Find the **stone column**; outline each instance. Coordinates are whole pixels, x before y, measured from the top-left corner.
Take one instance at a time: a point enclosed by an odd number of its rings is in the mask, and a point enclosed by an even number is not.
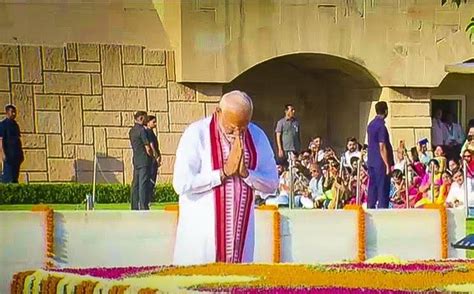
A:
[[[407,148],[414,146],[416,142],[423,138],[428,138],[431,142],[431,119],[430,106],[431,88],[383,88],[380,99],[378,100],[387,101],[389,105],[389,116],[386,123],[389,127],[392,143],[395,150],[401,140],[405,140]]]

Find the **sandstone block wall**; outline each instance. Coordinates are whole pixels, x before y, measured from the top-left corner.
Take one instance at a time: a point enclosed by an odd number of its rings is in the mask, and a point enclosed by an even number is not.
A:
[[[133,124],[133,113],[138,110],[145,110],[157,116],[159,139],[163,156],[160,181],[165,182],[171,179],[175,151],[181,134],[187,124],[212,112],[222,92],[220,85],[208,84],[195,84],[191,87],[176,83],[174,53],[170,51],[152,50],[140,46],[130,45],[70,43],[63,47],[0,44],[0,105],[14,103],[18,110],[18,122],[23,134],[22,139],[25,151],[25,161],[22,166],[20,180],[24,181],[27,176],[31,182],[88,182],[92,181],[94,154],[98,154],[101,170],[98,174],[98,182],[129,183],[132,178],[131,150],[127,133]]]

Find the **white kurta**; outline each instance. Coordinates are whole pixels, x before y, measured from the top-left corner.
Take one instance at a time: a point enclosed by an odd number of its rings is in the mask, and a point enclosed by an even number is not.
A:
[[[211,116],[192,124],[186,129],[180,140],[176,154],[173,179],[173,186],[179,197],[179,217],[176,238],[173,265],[185,265],[211,263],[216,262],[215,199],[213,188],[222,184],[220,178],[220,171],[212,169],[210,134],[210,128]],[[265,193],[272,193],[278,188],[278,177],[274,155],[267,137],[259,127],[251,123],[248,127],[255,145],[257,156],[257,162],[255,171],[249,170],[249,177],[243,180],[253,189]],[[243,255],[243,262],[253,262],[254,232],[254,209],[252,204]]]

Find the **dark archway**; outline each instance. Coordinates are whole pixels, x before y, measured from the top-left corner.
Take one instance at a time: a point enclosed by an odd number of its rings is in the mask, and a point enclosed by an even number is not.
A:
[[[254,100],[254,121],[263,128],[273,143],[275,123],[283,116],[284,104],[294,104],[301,124],[303,149],[311,137],[319,135],[325,139],[326,143],[339,149],[344,147],[346,138],[350,136],[360,137],[365,130],[361,131],[360,126],[366,124],[371,102],[378,99],[381,91],[380,85],[373,75],[362,66],[350,60],[330,55],[306,53],[298,53],[275,58],[264,62],[249,69],[224,87],[225,91],[237,89],[247,92]]]
[[[438,100],[450,100],[454,103],[457,102],[459,108],[458,111],[453,113],[461,125],[467,126],[468,121],[474,118],[474,74],[448,73],[439,86],[432,91],[432,111],[435,110]],[[453,112],[453,110],[449,111]]]

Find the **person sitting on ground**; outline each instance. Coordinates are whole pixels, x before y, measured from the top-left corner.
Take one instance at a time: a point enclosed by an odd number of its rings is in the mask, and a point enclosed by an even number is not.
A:
[[[447,160],[445,156],[444,150],[442,146],[436,146],[436,147],[434,151],[434,159],[436,159],[439,163],[441,172],[444,172],[446,168],[446,164]]]
[[[396,154],[396,162],[394,166],[394,170],[396,170],[396,169],[400,170],[404,173],[405,172],[406,160],[405,158],[406,154],[405,142],[402,140],[401,140],[397,149]]]
[[[308,169],[310,168],[311,160],[311,154],[310,150],[304,150],[300,155],[299,161],[300,159],[302,166]]]
[[[348,186],[350,190],[350,195],[349,204],[356,204],[357,198],[357,184],[361,185],[359,187],[359,204],[363,203],[366,199],[367,193],[368,176],[367,173],[366,168],[362,163],[359,168],[359,163],[360,159],[356,157],[352,157],[351,160],[352,172],[350,175],[348,182]],[[357,181],[357,177],[358,171],[359,169],[359,179],[360,177],[359,184]]]
[[[467,136],[466,140],[463,145],[461,149],[461,151],[460,156],[462,157],[463,152],[468,148],[469,142],[469,137],[470,135],[472,139],[474,136],[474,125],[470,126],[468,126]],[[473,121],[474,124],[474,120],[472,120],[469,122]]]
[[[447,170],[443,172],[442,177],[442,183],[438,197],[435,198],[435,204],[439,204],[443,205],[446,201],[452,182],[452,173],[448,170]]]
[[[472,152],[468,149],[466,149],[463,153],[463,159],[462,157],[463,166],[465,169],[466,176],[465,181],[466,187],[468,191],[468,194],[474,194],[474,159],[473,157],[474,153]]]
[[[316,207],[321,208],[328,208],[329,203],[333,200],[333,187],[335,182],[338,177],[339,171],[339,165],[333,158],[329,158],[329,162],[325,168],[325,172],[323,172],[324,177],[323,188],[324,196],[324,200],[316,203]]]
[[[474,152],[474,135],[468,135],[466,140],[466,144],[464,149],[463,147],[463,151],[467,150],[471,150],[469,151]]]
[[[277,165],[278,174],[279,178],[279,185],[275,195],[270,196],[265,198],[265,204],[268,205],[281,206],[288,205],[289,201],[290,188],[289,181],[288,163],[285,159],[280,159]]]
[[[471,179],[474,178],[474,165],[473,152],[472,152],[468,149],[466,149],[463,153],[462,158],[465,163],[466,163],[466,171],[467,177]]]
[[[364,163],[367,164],[368,158],[368,145],[366,144],[365,143],[361,149],[361,156],[363,160]]]
[[[417,147],[412,147],[410,150],[411,156],[411,160],[409,157],[410,165],[412,169],[415,174],[415,177],[423,178],[426,172],[426,167],[419,159]]]
[[[450,159],[452,160],[449,160],[448,165],[448,169],[451,173],[451,175],[454,174],[455,171],[460,168],[460,164],[458,160],[454,159]]]
[[[311,153],[311,162],[314,163],[319,163],[323,161],[324,157],[324,151],[322,147],[322,139],[320,136],[316,136],[316,137],[312,139],[309,145],[309,149]]]
[[[324,196],[323,186],[324,178],[321,169],[319,165],[313,163],[310,166],[310,171],[312,176],[310,180],[308,190],[302,195],[305,196],[301,198],[301,203],[304,208],[315,208],[315,203],[319,202],[324,201],[325,197]]]
[[[345,205],[343,204],[348,202],[350,198],[350,191],[348,187],[348,183],[344,179],[339,173],[340,164],[336,162],[331,165],[330,170],[330,176],[333,179],[329,182],[330,186],[325,184],[325,189],[329,188],[330,190],[331,199],[328,204],[327,209],[334,209],[341,208]]]
[[[402,208],[406,207],[406,185],[404,179],[402,170],[396,169],[392,172],[391,186],[390,189],[390,208]]]
[[[439,195],[439,189],[441,185],[441,176],[442,172],[440,171],[440,167],[438,161],[433,158],[429,163],[428,171],[423,178],[419,188],[419,193],[417,196],[417,200],[414,207],[420,207],[427,203],[432,203],[431,198],[436,199]],[[431,183],[431,179],[434,172],[433,185],[432,187]]]
[[[454,173],[453,177],[453,181],[450,188],[448,195],[446,199],[446,206],[451,208],[456,207],[463,206],[464,204],[464,198],[465,193],[464,186],[464,178],[462,169],[459,169]]]

